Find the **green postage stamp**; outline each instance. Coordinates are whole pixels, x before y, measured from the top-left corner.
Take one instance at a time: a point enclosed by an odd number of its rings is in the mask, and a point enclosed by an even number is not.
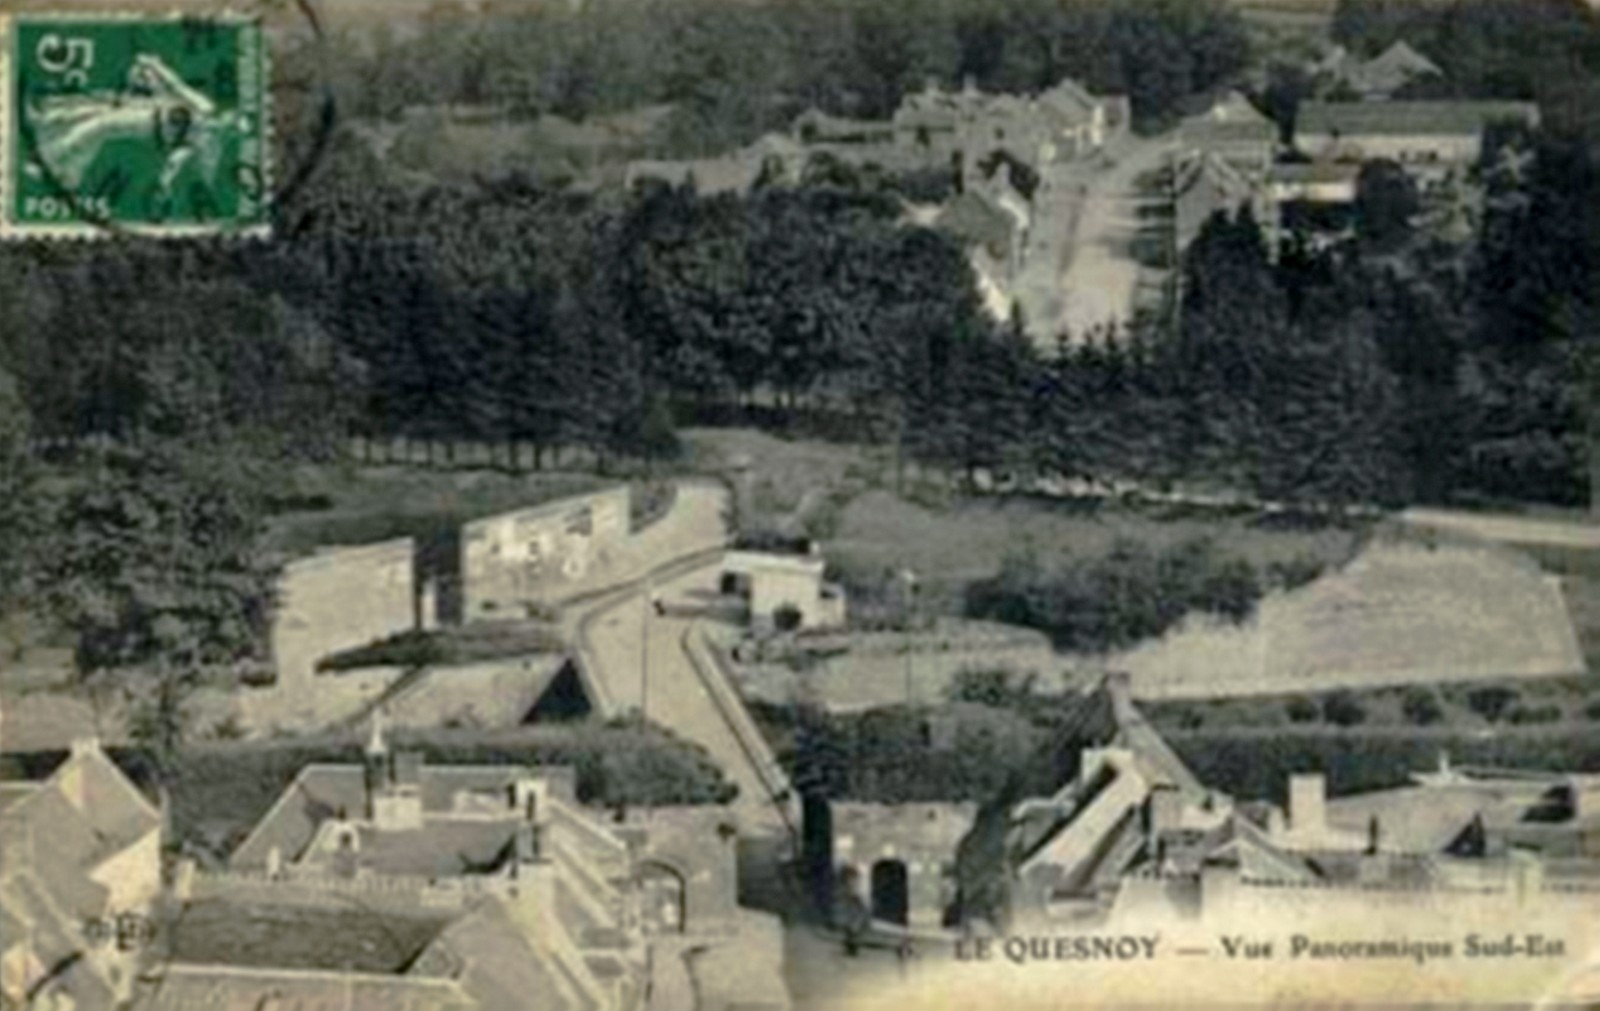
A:
[[[28,12],[0,16],[0,199],[0,237],[83,237],[125,234],[165,236],[265,235],[268,229],[270,165],[267,55],[259,20],[246,16]]]

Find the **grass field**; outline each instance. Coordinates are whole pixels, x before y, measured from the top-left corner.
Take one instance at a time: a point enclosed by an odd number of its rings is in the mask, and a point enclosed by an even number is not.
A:
[[[836,536],[824,544],[830,561],[845,573],[909,567],[920,575],[926,598],[952,607],[966,583],[993,575],[1010,555],[1024,554],[1047,560],[1067,554],[1089,557],[1105,554],[1118,540],[1131,540],[1157,550],[1200,537],[1211,538],[1224,555],[1243,558],[1260,567],[1313,559],[1325,566],[1337,566],[1352,557],[1362,535],[1357,528],[1296,528],[1263,523],[1254,517],[1169,508],[1136,509],[1108,503],[1059,501],[1028,498],[959,500],[945,509],[930,509],[881,490],[855,498],[843,511]]]
[[[1529,546],[1521,549],[1538,561],[1545,570],[1561,577],[1568,609],[1590,672],[1600,674],[1600,551],[1538,546]]]

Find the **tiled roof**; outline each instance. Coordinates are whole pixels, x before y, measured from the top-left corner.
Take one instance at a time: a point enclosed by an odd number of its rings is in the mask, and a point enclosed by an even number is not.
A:
[[[141,1011],[258,1011],[266,1005],[285,1009],[338,1008],[342,1011],[474,1011],[478,1006],[455,981],[411,975],[394,976],[322,971],[301,971],[173,964],[151,985],[145,1000],[138,1005]]]
[[[235,868],[264,867],[268,852],[275,846],[285,861],[295,860],[312,840],[320,823],[342,811],[357,817],[365,807],[364,771],[360,765],[311,764],[304,768],[229,860]],[[448,813],[457,793],[478,792],[489,798],[505,797],[504,791],[519,778],[532,774],[529,769],[519,766],[422,766],[421,781],[424,812]]]
[[[420,973],[436,966],[457,966],[459,985],[481,1011],[520,1011],[530,1006],[530,997],[536,994],[540,1011],[559,1011],[587,1006],[580,994],[566,991],[561,982],[559,972],[548,953],[533,945],[499,900],[491,900],[449,926],[429,948],[417,965]]]
[[[1042,93],[1039,97],[1040,103],[1058,114],[1078,122],[1087,122],[1101,102],[1078,82],[1066,77],[1053,87]]]
[[[1435,63],[1412,48],[1402,40],[1396,42],[1372,60],[1349,67],[1345,74],[1346,81],[1358,91],[1373,94],[1391,94],[1415,78],[1423,76],[1439,76],[1443,73]]]
[[[970,192],[961,195],[949,202],[936,219],[936,227],[945,230],[969,244],[981,245],[997,258],[1004,258],[1008,253],[1013,231],[1013,218],[980,197]]]
[[[0,935],[0,951],[24,939],[31,945],[33,953],[51,977],[54,989],[72,996],[78,1011],[109,1011],[116,1006],[116,995],[108,981],[101,977],[90,960],[83,958],[83,943],[78,931],[78,921],[72,911],[63,909],[45,882],[27,869],[14,868],[0,882],[0,910],[4,910],[4,933]]]
[[[362,831],[360,861],[362,866],[383,874],[443,877],[486,873],[502,864],[513,841],[518,823],[513,819],[493,821],[430,818],[421,829],[379,832],[368,828]]]
[[[447,928],[448,919],[440,916],[402,915],[362,903],[344,907],[322,903],[311,906],[206,900],[188,905],[178,917],[171,932],[171,962],[294,970],[330,970],[381,973],[400,973]]]
[[[1539,110],[1535,103],[1508,101],[1388,101],[1384,102],[1305,102],[1299,108],[1296,123],[1296,136],[1339,134],[1345,136],[1376,135],[1445,135],[1478,134],[1491,123],[1503,120],[1537,123]]]
[[[4,815],[11,806],[30,796],[39,788],[40,784],[28,782],[7,783],[0,783],[0,815]]]
[[[1328,824],[1353,831],[1365,831],[1373,817],[1378,819],[1382,847],[1413,853],[1436,853],[1445,850],[1480,814],[1487,829],[1503,829],[1518,824],[1541,790],[1538,784],[1522,790],[1488,790],[1476,785],[1434,787],[1416,786],[1370,792],[1329,800],[1325,808]]]
[[[58,906],[77,917],[97,917],[104,909],[109,890],[93,881],[89,875],[103,861],[160,828],[158,813],[96,746],[69,756],[45,782],[26,792],[12,788],[13,799],[0,826],[0,872],[24,867],[38,876]]]

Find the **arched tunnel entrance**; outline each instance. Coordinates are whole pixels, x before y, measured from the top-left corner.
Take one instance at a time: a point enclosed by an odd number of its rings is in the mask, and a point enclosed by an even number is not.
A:
[[[888,859],[875,862],[871,868],[870,885],[870,902],[873,919],[904,925],[908,923],[909,901],[908,872],[905,862],[895,859]]]

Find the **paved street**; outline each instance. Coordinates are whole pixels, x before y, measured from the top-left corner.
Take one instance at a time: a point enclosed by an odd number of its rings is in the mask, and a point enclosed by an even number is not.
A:
[[[1098,325],[1129,321],[1136,307],[1140,285],[1151,271],[1133,257],[1133,243],[1141,226],[1140,209],[1163,199],[1141,191],[1139,179],[1163,166],[1171,146],[1168,136],[1145,138],[1130,135],[1114,144],[1108,153],[1116,159],[1111,168],[1081,177],[1087,187],[1070,252],[1060,279],[1061,307],[1054,333],[1065,331],[1077,338]]]
[[[642,709],[647,717],[705,748],[741,791],[736,806],[747,828],[778,829],[784,824],[768,799],[768,793],[754,762],[710,692],[684,645],[695,619],[688,612],[701,607],[715,594],[721,570],[720,558],[707,559],[685,570],[671,564],[684,558],[705,559],[707,543],[722,543],[723,490],[709,485],[685,485],[681,489],[673,511],[646,534],[654,538],[647,558],[656,576],[571,609],[565,622],[583,641],[579,644],[589,676],[596,679],[605,708],[615,713]],[[668,611],[658,615],[650,603],[653,594]]]

